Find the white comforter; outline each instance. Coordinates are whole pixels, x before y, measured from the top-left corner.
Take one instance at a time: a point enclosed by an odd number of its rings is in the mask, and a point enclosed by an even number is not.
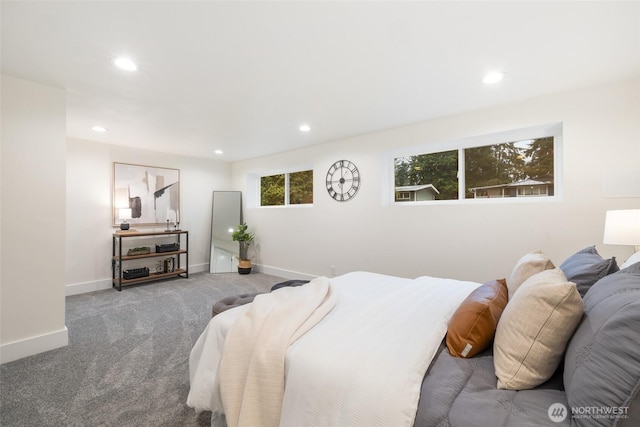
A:
[[[331,287],[338,297],[337,305],[313,328],[291,345],[286,355],[285,388],[280,422],[280,426],[412,426],[415,417],[422,379],[446,332],[448,321],[459,304],[479,283],[427,277],[412,280],[364,272],[355,272],[330,279]],[[213,412],[212,424],[224,422],[218,372],[225,337],[233,322],[249,308],[244,306],[220,314],[213,319],[192,350],[190,361],[191,389],[187,403],[198,411],[208,410]]]

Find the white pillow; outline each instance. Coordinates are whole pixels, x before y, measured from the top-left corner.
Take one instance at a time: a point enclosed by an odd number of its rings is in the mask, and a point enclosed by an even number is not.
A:
[[[624,269],[638,262],[640,262],[640,251],[639,251],[637,252],[636,252],[624,262],[620,268],[620,269]]]
[[[533,388],[543,383],[552,376],[562,359],[567,344],[583,315],[583,302],[574,282],[566,282],[566,277],[560,269],[549,269],[533,275],[523,283],[507,304],[498,323],[494,343],[494,365],[499,389],[521,390]]]
[[[536,251],[529,253],[520,258],[514,267],[507,282],[509,300],[511,299],[518,288],[530,277],[535,274],[548,269],[553,269],[554,265],[546,255],[540,251]]]

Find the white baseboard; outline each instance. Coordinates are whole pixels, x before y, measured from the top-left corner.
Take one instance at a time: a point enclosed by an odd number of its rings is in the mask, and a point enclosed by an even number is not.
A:
[[[81,294],[103,290],[110,289],[112,288],[112,279],[101,279],[96,281],[73,284],[67,284],[65,287],[65,295],[68,296]],[[209,271],[209,263],[202,263],[204,264],[193,265],[189,266],[189,273],[197,273],[205,271]]]
[[[0,345],[0,364],[11,362],[23,358],[62,347],[67,346],[69,341],[67,326],[58,331]]]
[[[204,263],[202,264],[194,265],[190,265],[189,268],[189,273],[209,272],[209,263]]]
[[[81,283],[73,284],[69,284],[65,286],[65,295],[68,296],[75,295],[108,289],[112,288],[112,283],[111,279],[104,279],[96,281]]]
[[[268,274],[292,280],[297,279],[312,280],[316,278],[317,276],[299,272],[268,266],[255,264],[253,266],[257,272]]]

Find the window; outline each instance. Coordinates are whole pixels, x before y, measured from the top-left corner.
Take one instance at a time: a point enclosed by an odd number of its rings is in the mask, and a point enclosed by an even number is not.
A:
[[[313,203],[313,171],[310,170],[292,173],[289,174],[289,204],[309,204]]]
[[[536,128],[474,138],[456,144],[459,148],[419,154],[394,157],[394,201],[399,202],[408,202],[432,200],[447,200],[534,197],[548,197],[556,195],[556,164],[558,163],[555,152],[559,142],[561,131],[560,124],[543,130]],[[532,134],[536,137],[528,138],[522,136]]]
[[[465,166],[466,188],[465,198],[515,197],[526,196],[544,196],[553,195],[554,171],[554,137],[539,138],[465,149]]]
[[[277,206],[307,204],[313,203],[313,170],[306,170],[304,171],[285,173],[260,177],[260,206]]]
[[[277,175],[265,176],[261,177],[260,184],[260,194],[261,206],[277,206],[285,204],[285,174],[279,174]]]
[[[403,187],[402,191],[408,191],[410,194],[401,198],[397,198],[398,201],[413,201],[418,200],[419,192],[423,190],[421,187],[430,185],[438,191],[438,196],[430,200],[448,200],[457,199],[458,191],[458,181],[457,177],[458,167],[458,150],[449,151],[397,158],[395,160],[395,184],[396,188]]]

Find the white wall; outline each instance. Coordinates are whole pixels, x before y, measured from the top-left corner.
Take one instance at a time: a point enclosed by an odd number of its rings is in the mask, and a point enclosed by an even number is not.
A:
[[[0,325],[0,362],[4,363],[29,355],[67,345],[68,335],[65,325],[65,153],[66,114],[65,94],[63,90],[34,83],[2,74],[1,81],[2,152],[1,165],[1,222]]]
[[[66,273],[67,295],[102,289],[111,288],[111,263],[112,245],[111,236],[116,229],[112,227],[112,212],[111,207],[113,162],[119,162],[180,169],[181,217],[180,229],[189,230],[189,258],[190,272],[208,271],[211,221],[212,195],[213,190],[229,190],[231,172],[229,163],[128,148],[83,140],[69,139],[67,143],[67,252]],[[151,228],[133,227],[137,229],[154,230]]]
[[[640,208],[640,198],[608,198],[603,188],[617,172],[640,171],[640,78],[546,97],[340,140],[309,148],[232,164],[131,149],[88,141],[65,140],[65,91],[2,75],[1,229],[0,298],[0,360],[4,362],[67,344],[64,320],[64,294],[83,292],[110,287],[111,227],[111,174],[113,161],[181,169],[182,228],[190,230],[190,267],[199,270],[208,269],[211,199],[213,190],[243,190],[246,204],[247,174],[312,164],[314,171],[315,202],[312,208],[245,208],[245,219],[257,234],[255,262],[267,270],[290,277],[331,275],[331,265],[337,274],[361,269],[408,277],[431,275],[483,281],[507,275],[519,255],[540,248],[558,263],[577,250],[595,243],[603,256],[617,255],[622,262],[633,249],[601,244],[606,209]],[[564,199],[553,203],[404,206],[382,204],[384,159],[388,152],[401,147],[430,144],[560,121],[564,122]],[[360,192],[353,200],[342,204],[330,199],[323,187],[328,165],[345,157],[359,166],[363,180]]]
[[[245,207],[245,219],[256,234],[256,264],[263,265],[263,270],[293,277],[307,275],[331,275],[334,265],[336,275],[359,269],[408,277],[427,275],[450,277],[483,282],[508,275],[517,259],[529,251],[542,249],[559,265],[568,255],[594,243],[603,256],[617,256],[621,264],[631,253],[633,248],[602,245],[605,210],[611,209],[640,208],[640,197],[608,198],[603,189],[605,183],[616,171],[637,172],[640,168],[640,77],[609,84],[525,101],[507,106],[472,112],[336,141],[313,147],[235,163],[233,167],[233,187],[247,192],[247,174],[305,165],[313,158],[314,178],[314,207],[261,208]],[[395,206],[382,204],[385,161],[388,152],[402,147],[433,144],[556,122],[564,123],[564,149],[563,154],[564,198],[556,202],[481,204],[434,204],[427,206]],[[341,204],[330,199],[324,188],[325,175],[330,165],[338,159],[350,159],[359,167],[362,179],[361,189],[353,200]]]

